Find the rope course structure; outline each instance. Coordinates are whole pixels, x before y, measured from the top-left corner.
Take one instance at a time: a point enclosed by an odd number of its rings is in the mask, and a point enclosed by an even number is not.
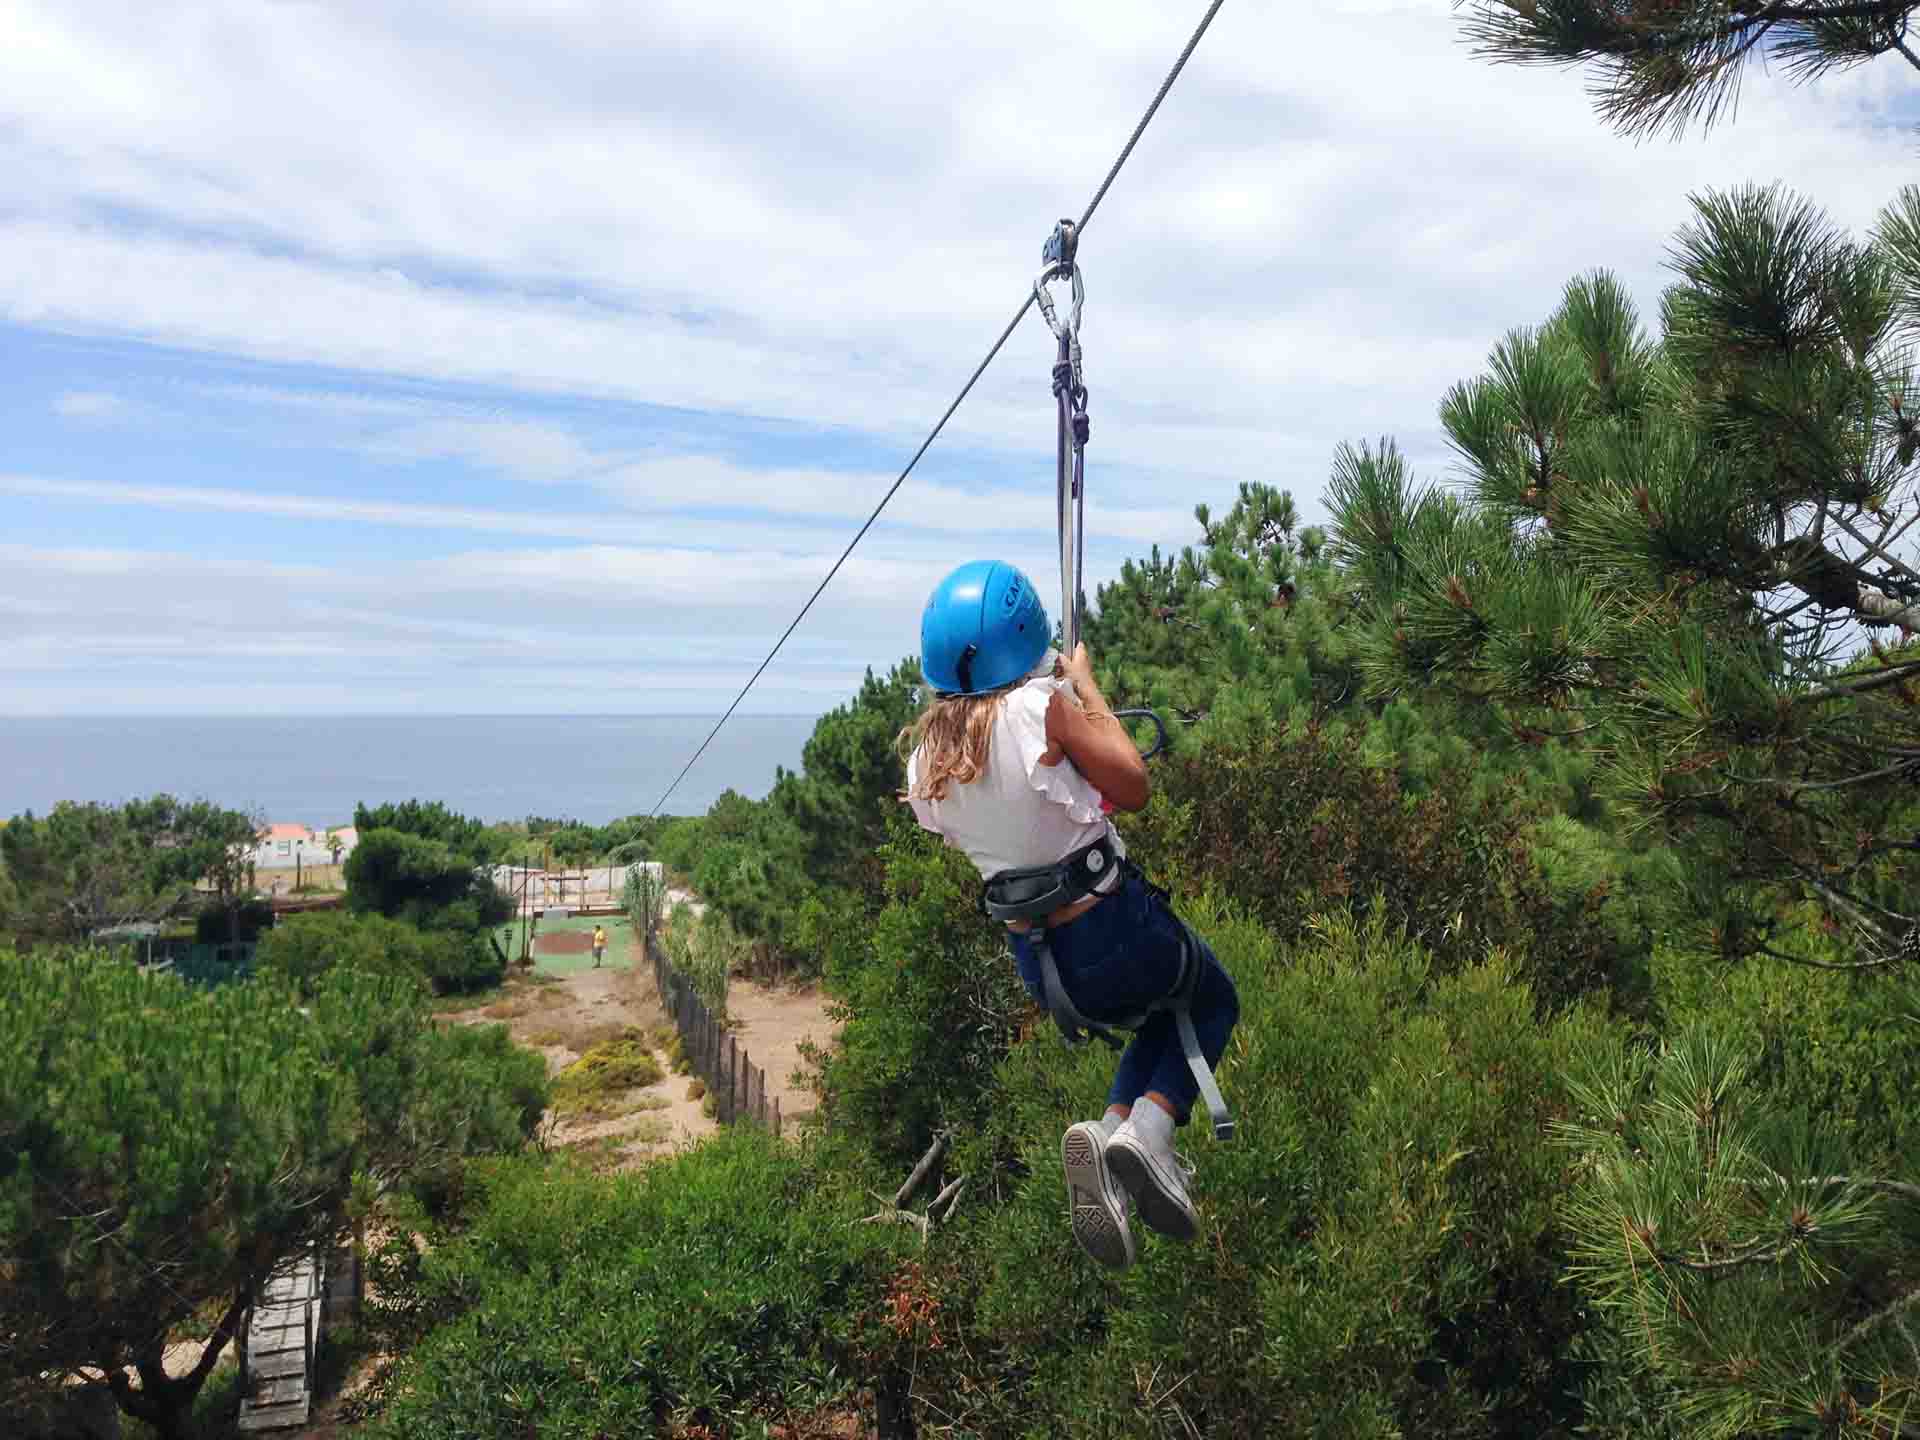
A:
[[[1073,249],[1225,1],[1212,1],[1077,222],[1062,220],[1045,250],[1047,267],[961,389],[804,604],[648,814],[655,817],[719,733],[917,465],[1029,311],[1039,301],[1059,341],[1062,361],[1071,363],[1073,380],[1060,395],[1064,459],[1069,429],[1078,438],[1073,447],[1072,515],[1064,489],[1059,504],[1064,593],[1072,595],[1063,613],[1063,637],[1070,653],[1075,638],[1080,560],[1079,517],[1081,451],[1085,441],[1085,387],[1079,385],[1077,339],[1079,284]],[[1075,304],[1067,328],[1055,321],[1044,286],[1051,278],[1070,278],[1075,285]],[[1068,407],[1077,386],[1078,421]]]

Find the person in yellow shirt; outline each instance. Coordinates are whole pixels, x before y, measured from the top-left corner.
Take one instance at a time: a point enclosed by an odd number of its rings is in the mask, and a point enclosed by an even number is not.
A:
[[[601,968],[607,942],[606,932],[603,926],[596,924],[592,934],[592,946],[595,968]]]

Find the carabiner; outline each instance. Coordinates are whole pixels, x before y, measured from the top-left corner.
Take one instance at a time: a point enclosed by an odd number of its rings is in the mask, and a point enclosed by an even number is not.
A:
[[[1075,261],[1078,236],[1071,220],[1062,219],[1043,248],[1044,268],[1034,283],[1035,298],[1046,322],[1057,339],[1077,342],[1084,302],[1084,288],[1081,273]],[[1071,281],[1071,308],[1067,325],[1063,328],[1058,318],[1053,300],[1047,288],[1052,281],[1063,278]]]

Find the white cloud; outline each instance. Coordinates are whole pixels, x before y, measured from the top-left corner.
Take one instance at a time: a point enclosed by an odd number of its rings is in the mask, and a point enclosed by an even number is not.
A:
[[[1078,205],[1184,32],[1187,18],[1144,3],[1034,15],[1031,7],[782,7],[735,4],[568,13],[225,9],[226,47],[188,27],[159,44],[109,10],[32,12],[48,39],[0,61],[26,139],[0,149],[0,169],[40,216],[0,233],[0,311],[24,323],[119,333],[270,359],[906,431],[925,424],[1023,289],[1050,216]],[[1506,325],[1536,318],[1566,275],[1597,262],[1618,265],[1651,298],[1662,244],[1692,187],[1756,175],[1795,180],[1857,225],[1885,200],[1909,140],[1858,124],[1884,73],[1840,77],[1813,94],[1757,81],[1738,127],[1695,145],[1633,147],[1598,130],[1575,76],[1489,69],[1466,56],[1447,5],[1228,8],[1088,235],[1090,349],[1098,415],[1122,453],[1159,465],[1204,456],[1221,473],[1261,461],[1274,431],[1314,433],[1303,454],[1324,463],[1328,420],[1367,430],[1430,414],[1434,395]],[[1029,333],[958,422],[959,435],[1021,445],[1044,402],[1044,354]],[[103,204],[250,238],[247,245],[159,228],[136,234],[85,223]],[[53,106],[47,70],[97,64],[109,82]],[[1074,65],[1056,70],[1042,33],[1075,34]],[[1332,57],[1365,53],[1366,85]],[[478,290],[432,276],[484,276]],[[1074,104],[1045,104],[1070,79]],[[1044,105],[1049,143],[1032,140]]]
[[[682,547],[736,551],[748,540],[786,553],[834,554],[854,533],[840,518],[866,515],[884,494],[891,477],[753,470],[699,457],[673,463],[670,474],[646,491],[625,491],[624,496],[640,514],[556,506],[541,510],[510,510],[404,501],[366,500],[226,488],[72,479],[0,472],[0,495],[94,504],[507,536],[655,545],[668,540]],[[1053,501],[1017,491],[973,492],[911,481],[883,519],[875,543],[907,548],[923,566],[963,543],[1000,544],[1009,535],[1023,535],[1028,545],[1053,535]],[[1153,542],[1192,539],[1191,508],[1139,509],[1094,504],[1102,544],[1118,540]],[[753,512],[750,530],[738,516],[727,510]]]
[[[503,677],[511,677],[516,694],[596,694],[644,705],[646,695],[677,697],[673,708],[700,709],[737,689],[825,569],[827,557],[747,553],[728,555],[608,545],[452,554],[429,562],[325,566],[100,547],[40,548],[0,543],[0,573],[37,603],[16,605],[0,592],[10,640],[0,660],[0,713],[46,713],[46,697],[92,695],[107,672],[116,676],[126,710],[203,710],[225,674],[242,667],[258,687],[244,710],[259,710],[262,697],[330,692],[334,710],[390,711],[394,693],[409,693],[424,710],[490,711],[499,706]],[[843,699],[868,663],[888,664],[912,646],[900,617],[915,614],[924,568],[869,556],[851,560],[844,574],[853,627],[806,626],[790,641],[781,670],[755,696],[754,711],[819,709]]]
[[[903,462],[1025,292],[1051,221],[1082,206],[1200,9],[1142,0],[1001,0],[961,7],[923,1],[431,0],[397,6],[193,5],[15,0],[0,57],[0,320],[32,329],[182,348],[240,375],[188,392],[294,449],[387,461],[392,491],[370,500],[261,482],[169,483],[69,462],[66,476],[0,476],[12,506],[76,502],[446,532],[416,563],[269,576],[243,607],[196,558],[64,553],[39,587],[6,573],[41,664],[74,676],[178,643],[203,647],[207,694],[222,683],[211,634],[240,635],[256,665],[299,654],[394,696],[465,692],[457,667],[496,656],[620,664],[624,655],[757,655],[892,480]],[[1861,229],[1910,168],[1906,71],[1880,64],[1800,90],[1754,75],[1737,125],[1682,145],[1627,143],[1600,130],[1577,74],[1489,67],[1467,55],[1446,0],[1349,0],[1344,4],[1227,6],[1086,236],[1091,525],[1104,553],[1190,539],[1192,502],[1227,503],[1239,478],[1290,486],[1311,513],[1336,442],[1390,431],[1431,454],[1435,402],[1509,326],[1538,321],[1574,272],[1614,266],[1653,313],[1666,241],[1694,189],[1784,179]],[[1051,346],[1031,319],[954,420],[938,454],[970,461],[909,482],[795,645],[814,637],[829,668],[899,652],[921,589],[960,546],[1002,549],[1046,575],[1052,519]],[[143,396],[108,373],[54,399],[57,417],[160,425]],[[579,490],[493,506],[447,504],[446,475],[466,469]],[[208,419],[192,476],[218,472],[224,438]],[[757,433],[752,460],[711,438],[729,425]]]
[[[68,390],[56,396],[53,403],[55,413],[65,418],[87,420],[100,420],[112,418],[122,409],[123,402],[118,395],[102,391],[78,391]]]

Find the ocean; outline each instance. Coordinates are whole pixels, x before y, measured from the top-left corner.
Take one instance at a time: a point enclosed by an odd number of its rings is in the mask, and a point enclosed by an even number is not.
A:
[[[164,792],[258,814],[265,821],[327,826],[350,824],[356,802],[439,800],[457,812],[488,821],[517,820],[533,815],[602,823],[624,815],[649,812],[712,726],[716,716],[358,716],[326,718],[0,718],[0,819],[29,809],[42,814],[59,800],[118,802]],[[702,814],[726,788],[759,799],[772,787],[778,766],[796,770],[815,716],[733,716],[676,790],[664,810],[674,814]]]

